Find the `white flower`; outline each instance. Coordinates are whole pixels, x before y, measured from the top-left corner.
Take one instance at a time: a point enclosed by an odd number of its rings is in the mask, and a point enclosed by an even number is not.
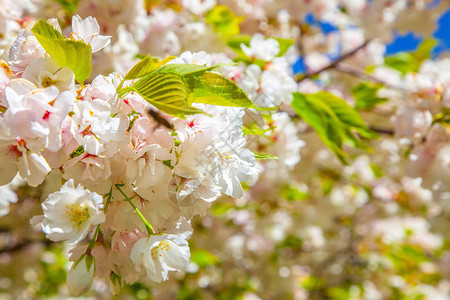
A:
[[[249,47],[244,44],[241,44],[241,48],[245,54],[249,57],[259,59],[265,61],[272,61],[276,56],[279,52],[279,43],[274,39],[270,38],[266,39],[262,34],[256,33],[252,38],[250,42],[250,46]]]
[[[213,8],[216,4],[216,0],[182,0],[183,7],[187,9],[191,12],[196,15],[202,15]]]
[[[67,240],[71,244],[76,243],[86,237],[91,227],[104,222],[105,216],[102,210],[103,206],[103,199],[100,195],[93,193],[79,185],[75,188],[72,179],[64,184],[60,190],[49,195],[42,205],[44,213],[42,221],[42,230],[46,233],[46,237],[53,241],[60,241]]]
[[[178,271],[184,269],[189,262],[190,256],[190,251],[187,241],[182,236],[173,234],[162,234],[160,235],[153,235],[149,237],[144,237],[137,241],[133,247],[130,256],[138,271],[143,267],[146,271],[149,278],[154,281],[159,282],[167,280],[169,271]]]
[[[27,27],[26,29],[19,31],[16,39],[12,45],[9,51],[9,63],[13,72],[23,72],[28,64],[34,59],[40,57],[44,57],[45,51],[39,43],[31,31],[31,27]]]
[[[128,127],[128,120],[124,114],[118,114],[114,117],[111,117],[112,113],[112,107],[108,102],[100,99],[95,99],[90,102],[86,101],[79,101],[74,104],[74,115],[72,116],[73,124],[71,130],[79,145],[82,145],[86,152],[95,155],[104,154],[109,148],[109,152],[116,152],[116,142],[124,141],[127,137],[125,133]]]
[[[42,88],[46,88],[50,86],[55,86],[61,91],[71,90],[74,86],[74,82],[75,78],[72,70],[67,67],[61,68],[53,59],[49,57],[39,58],[32,60],[26,68],[22,78],[29,80],[33,83]]]
[[[71,293],[76,296],[80,296],[88,291],[92,285],[95,268],[95,264],[94,257],[85,255],[83,255],[78,261],[74,263],[72,267],[69,271],[67,275],[67,285]]]
[[[110,43],[110,36],[103,36],[99,34],[100,28],[96,19],[90,16],[83,20],[79,15],[74,15],[72,18],[72,28],[73,32],[72,37],[76,40],[81,40],[91,45],[93,54],[94,53],[99,51]]]
[[[18,171],[22,178],[26,179],[29,185],[35,187],[42,183],[51,169],[44,157],[38,152],[33,152],[32,148],[36,149],[36,144],[25,142],[23,139],[17,138],[4,145],[0,149],[0,159],[2,163],[0,166],[0,184],[7,184],[15,177]]]
[[[10,203],[16,203],[18,199],[17,194],[11,188],[8,183],[8,185],[6,185],[0,186],[0,216],[3,216],[9,213],[9,207]]]
[[[210,55],[208,54],[204,51],[196,52],[192,53],[191,51],[185,51],[178,57],[170,61],[169,64],[190,64],[201,65],[209,67],[212,63]]]

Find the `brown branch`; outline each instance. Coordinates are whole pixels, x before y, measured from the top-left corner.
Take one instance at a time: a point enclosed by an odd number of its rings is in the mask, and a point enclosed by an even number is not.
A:
[[[348,66],[341,65],[337,66],[336,66],[334,70],[340,72],[344,73],[360,78],[378,83],[382,84],[389,88],[395,89],[403,91],[406,91],[406,89],[402,87],[396,86],[379,79],[369,75],[361,71]]]
[[[351,51],[343,55],[328,65],[318,70],[308,74],[309,73],[306,74],[301,78],[296,81],[300,82],[308,78],[310,78],[321,73],[322,72],[336,67],[338,64],[352,56],[359,51],[367,46],[371,41],[371,39],[367,40],[362,44]]]

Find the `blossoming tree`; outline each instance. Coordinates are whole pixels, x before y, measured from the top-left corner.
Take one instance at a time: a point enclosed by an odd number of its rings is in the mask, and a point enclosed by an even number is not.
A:
[[[184,299],[448,299],[450,288],[449,208],[450,138],[448,127],[450,100],[450,62],[445,53],[433,53],[437,41],[431,38],[437,20],[449,5],[449,1],[321,1],[238,1],[192,0],[174,1],[50,0],[20,1],[0,0],[0,145],[2,158],[0,165],[0,297],[29,299],[89,295],[98,298],[122,297]],[[394,31],[405,32],[411,30],[425,37],[416,50],[386,56],[386,45],[392,40]]]

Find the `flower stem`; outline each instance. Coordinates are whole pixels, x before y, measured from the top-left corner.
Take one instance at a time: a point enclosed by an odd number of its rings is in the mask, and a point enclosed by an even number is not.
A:
[[[153,228],[152,226],[145,218],[139,210],[132,202],[126,194],[121,190],[120,186],[118,186],[117,184],[115,185],[119,192],[125,197],[125,201],[126,201],[130,204],[141,219],[145,225],[149,235],[155,234],[156,233]]]
[[[90,255],[91,252],[95,245],[96,240],[99,232],[100,230],[100,225],[101,224],[97,225],[93,238],[92,238],[86,251],[86,254]]]
[[[105,213],[108,206],[110,203],[112,196],[112,186],[108,194],[107,194],[103,197],[107,197],[107,199],[104,207],[104,211]]]

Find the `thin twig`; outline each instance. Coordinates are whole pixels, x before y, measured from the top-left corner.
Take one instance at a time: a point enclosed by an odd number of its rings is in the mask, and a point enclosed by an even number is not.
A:
[[[382,84],[389,88],[395,89],[403,91],[407,91],[405,88],[398,86],[393,85],[384,81],[369,75],[357,69],[353,68],[349,66],[339,65],[334,68],[334,70],[340,72],[344,73],[360,78],[378,83]]]
[[[359,51],[367,46],[367,44],[371,42],[370,38],[369,40],[367,40],[362,44],[351,51],[345,54],[344,54],[340,57],[332,62],[328,65],[318,70],[308,74],[309,73],[306,74],[301,78],[296,81],[300,82],[308,78],[310,78],[314,76],[319,74],[324,71],[335,68],[338,64],[350,57],[352,56]]]

